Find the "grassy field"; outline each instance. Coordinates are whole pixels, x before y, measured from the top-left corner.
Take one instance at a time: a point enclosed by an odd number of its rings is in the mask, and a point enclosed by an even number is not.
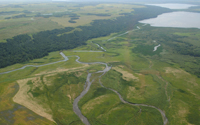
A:
[[[59,18],[61,17],[51,17],[50,20],[57,23],[58,24],[65,27],[76,27],[82,25],[89,25],[93,20],[104,19],[110,19],[110,17],[104,17],[92,15],[93,16],[87,15],[81,15],[77,21],[76,19],[76,23],[72,23],[68,22],[71,18],[66,16],[64,17]]]
[[[43,124],[55,124],[47,120],[53,118],[57,123],[64,124],[81,124],[81,122],[77,116],[74,113],[72,109],[72,104],[75,97],[79,95],[83,88],[84,83],[86,78],[87,70],[91,71],[91,72],[95,70],[102,69],[102,66],[95,66],[95,68],[90,67],[87,65],[82,65],[75,62],[75,58],[71,57],[69,61],[48,66],[40,67],[39,68],[27,67],[26,69],[3,75],[1,75],[1,88],[0,93],[1,97],[0,110],[1,113],[6,114],[7,111],[12,113],[2,117],[1,115],[1,119],[5,119],[5,121],[1,121],[1,124],[5,123],[22,124],[34,124],[38,123]],[[51,60],[56,54],[50,54],[50,58],[46,57],[46,59],[32,60],[37,62],[38,61],[43,62],[53,61]],[[18,105],[12,101],[13,96],[14,101],[22,105],[19,109],[14,107]],[[9,115],[14,116],[8,121],[6,120]],[[31,119],[27,121],[23,121],[23,119],[30,119]],[[19,118],[18,114],[24,117]],[[38,114],[44,117],[39,117],[37,114]],[[63,97],[59,96],[63,94]],[[17,85],[19,83],[20,87]],[[39,109],[39,111],[34,109]],[[63,102],[59,101],[63,100]],[[58,58],[59,60],[59,54]]]
[[[111,34],[110,36],[89,40],[87,45],[73,49],[76,50],[101,50],[93,43],[97,43],[106,49],[106,52],[73,52],[73,50],[63,51],[66,56],[77,55],[81,57],[79,61],[86,62],[96,62],[98,61],[105,62],[112,66],[112,69],[102,77],[102,83],[107,87],[117,90],[123,97],[126,100],[133,103],[141,103],[156,106],[165,112],[170,124],[190,124],[188,123],[198,124],[198,115],[199,103],[200,94],[198,90],[199,88],[200,79],[197,77],[181,69],[179,64],[165,59],[162,53],[164,49],[168,49],[163,45],[155,54],[147,54],[143,51],[137,51],[136,54],[133,50],[139,46],[144,46],[153,51],[153,46],[158,44],[152,42],[154,39],[146,40],[142,39],[137,36],[140,31],[135,31],[125,35],[114,39],[110,41],[105,41],[108,39],[119,34]],[[86,71],[95,72],[104,68],[104,65],[83,65],[75,62],[76,57],[69,57],[69,61],[37,68],[27,67],[26,69],[6,74],[0,76],[1,81],[1,91],[0,92],[1,96],[0,111],[3,112],[12,110],[16,104],[12,101],[12,97],[16,96],[17,91],[27,90],[27,95],[24,102],[32,96],[31,100],[41,107],[45,109],[44,112],[49,113],[53,120],[61,124],[81,124],[81,122],[77,116],[73,112],[72,107],[73,99],[80,94],[83,89],[87,73]],[[94,74],[91,78],[95,80],[92,85],[89,91],[80,101],[79,106],[83,114],[87,117],[91,124],[131,124],[135,123],[140,124],[162,124],[162,118],[159,112],[154,109],[146,107],[136,107],[121,103],[116,94],[111,91],[101,87],[98,81],[98,76],[102,74]],[[31,64],[39,65],[60,60],[63,60],[58,51],[49,54],[49,56],[22,64],[18,64],[1,69],[2,72],[21,67],[21,66]],[[42,120],[43,124],[55,124],[45,119],[41,119],[34,110],[25,104],[23,104],[24,119],[27,112],[31,112],[34,118],[33,122]],[[21,114],[21,110],[16,110],[16,114],[11,121],[18,123],[21,122],[27,123],[18,118],[17,114]],[[25,80],[24,86],[20,89],[12,86],[17,86],[17,83],[21,85],[20,80]],[[8,122],[5,118],[2,123]],[[181,34],[176,31],[176,34],[180,35]],[[15,93],[11,94],[14,89]]]
[[[84,13],[105,13],[113,15],[119,15],[121,13],[131,13],[129,12],[134,11],[134,8],[141,8],[145,6],[136,5],[120,4],[99,4],[95,6],[85,6],[80,8],[80,11],[77,12]]]
[[[0,42],[5,42],[5,39],[11,38],[14,36],[22,34],[32,34],[36,33],[40,31],[48,30],[57,29],[65,27],[76,27],[82,25],[89,25],[93,20],[106,19],[113,19],[119,16],[121,16],[120,13],[129,13],[135,9],[133,8],[140,8],[144,6],[135,5],[109,4],[90,5],[90,4],[83,5],[75,3],[42,3],[40,4],[28,4],[16,5],[19,7],[12,6],[8,7],[4,5],[0,10],[0,14],[2,11],[3,15],[0,18]],[[58,16],[53,16],[48,18],[40,17],[35,16],[39,13],[42,15],[49,14],[55,15],[71,13],[76,14],[81,17],[78,17],[80,18],[76,20],[75,19],[76,23],[72,23],[68,22],[71,18],[69,15],[65,15],[57,17]],[[88,13],[97,14],[108,14],[112,16],[103,16],[87,15]],[[21,15],[19,14],[25,14],[26,16],[27,17],[16,18],[11,18],[17,15]],[[12,19],[5,19],[9,17],[12,17],[10,18]],[[25,12],[27,11],[28,13]]]
[[[106,61],[113,65],[113,69],[103,76],[102,83],[107,87],[117,90],[123,97],[126,100],[133,103],[143,103],[155,106],[163,110],[166,114],[169,120],[169,124],[199,124],[199,120],[197,119],[199,111],[194,109],[199,109],[199,92],[197,91],[199,87],[199,78],[194,75],[187,72],[183,69],[182,70],[180,64],[181,60],[177,63],[165,57],[167,53],[167,56],[177,58],[177,56],[170,54],[171,50],[162,42],[161,47],[156,53],[152,54],[141,50],[136,52],[132,50],[137,50],[137,46],[143,46],[146,50],[151,49],[149,50],[153,51],[153,47],[160,43],[158,41],[154,42],[156,38],[152,38],[146,39],[144,32],[140,38],[140,33],[146,29],[142,29],[141,31],[133,32],[126,35],[124,37],[116,38],[110,41],[104,41],[109,38],[110,37],[101,38],[92,41],[103,46],[107,51],[106,53],[111,53],[116,55],[111,59],[116,60],[112,62]],[[95,92],[101,88],[96,85],[93,86],[98,87],[96,90],[91,89],[87,95],[80,101],[80,105],[82,108],[82,112],[90,119],[91,123],[96,124],[126,124],[122,121],[115,123],[109,123],[109,118],[105,117],[108,111],[113,111],[108,105],[115,105],[106,101],[111,95],[104,90],[105,95],[100,94],[97,98]],[[188,38],[195,42],[189,42],[197,46],[200,45],[192,39],[198,39],[198,32],[190,34],[186,33],[181,33],[182,31],[178,29],[174,29],[176,35],[186,35],[189,37],[182,40],[186,42]],[[123,110],[108,116],[111,116],[119,118],[119,114],[122,114]],[[126,71],[126,74],[131,73],[134,77],[131,79],[127,79],[128,76],[124,76],[124,71]],[[160,117],[160,121],[153,121],[152,124],[162,124],[162,120]],[[160,30],[161,33],[165,29],[156,28],[154,29],[157,33]],[[178,56],[183,56],[186,60],[191,57],[180,55]],[[142,118],[144,121],[148,120],[144,115]],[[160,116],[155,115],[155,119],[159,119]],[[85,107],[99,107],[90,109]],[[103,104],[107,102],[108,107]],[[192,32],[186,30],[183,32]],[[118,34],[112,34],[111,37]],[[104,101],[100,101],[100,97]],[[113,104],[116,101],[112,100]],[[100,111],[96,109],[101,109],[101,113]],[[165,30],[171,30],[166,28]],[[105,60],[102,57],[101,60]],[[131,114],[127,115],[131,117]],[[104,119],[100,119],[104,116]],[[143,124],[149,124],[144,122]],[[122,106],[123,108],[126,106]]]
[[[143,27],[142,24],[136,24],[142,29],[131,32],[108,41],[108,39],[112,38],[126,32],[114,33],[108,36],[88,40],[86,45],[62,52],[67,56],[71,56],[68,61],[41,67],[28,67],[22,70],[16,71],[8,74],[0,75],[0,124],[26,125],[28,124],[32,125],[36,124],[47,125],[62,124],[79,125],[83,124],[79,118],[73,111],[73,100],[83,91],[88,71],[91,73],[104,69],[105,65],[94,65],[80,64],[75,61],[78,58],[72,55],[78,55],[81,62],[106,62],[110,67],[112,64],[112,69],[101,78],[103,85],[119,92],[126,101],[133,103],[152,105],[157,107],[164,111],[171,125],[181,125],[190,124],[199,125],[200,95],[200,77],[191,71],[199,70],[199,57],[181,54],[177,52],[174,44],[185,46],[185,45],[199,47],[200,31],[196,29],[158,28],[153,28],[147,25]],[[162,116],[156,109],[148,107],[138,106],[133,106],[122,103],[117,95],[113,92],[100,86],[99,81],[100,72],[92,75],[92,80],[94,80],[88,93],[82,98],[78,104],[82,112],[88,119],[92,125],[102,125],[106,124],[113,125],[120,125],[124,124],[129,125],[135,124],[144,125],[159,125],[163,124]],[[31,34],[38,31],[64,27],[70,25],[75,27],[81,25],[85,25],[95,19],[116,18],[121,13],[132,12],[135,8],[143,6],[112,4],[86,5],[68,4],[31,4],[22,6],[23,9],[31,11],[37,11],[39,6],[44,6],[44,9],[38,11],[44,14],[56,11],[66,11],[66,7],[72,10],[77,14],[81,16],[75,24],[71,24],[67,21],[70,19],[67,15],[63,17],[52,17],[48,18],[38,17],[33,20],[29,20],[32,18],[22,18],[6,20],[0,22],[1,27],[6,26],[6,29],[1,28],[1,42],[5,42],[3,39],[12,37],[12,35],[16,35],[21,32]],[[52,52],[46,57],[19,64],[17,64],[0,69],[1,72],[9,71],[27,65],[40,65],[61,60],[63,59],[59,52]],[[87,50],[102,51],[95,43],[106,49],[106,52],[73,52],[79,50]],[[97,16],[85,15],[90,12],[95,13],[105,13],[113,15],[111,16]],[[154,46],[161,44],[157,51],[153,52]],[[8,33],[12,28],[13,32],[9,35]],[[14,31],[20,27],[19,32]],[[9,7],[7,11],[13,11]],[[0,12],[4,11],[2,7]],[[28,29],[31,27],[36,29]]]
[[[33,34],[40,31],[56,29],[61,28],[63,28],[63,26],[56,24],[58,23],[53,22],[50,20],[45,18],[39,17],[30,17],[28,18],[22,18],[16,19],[4,20],[0,22],[0,39],[2,40],[6,39],[11,38],[14,36],[22,34]]]

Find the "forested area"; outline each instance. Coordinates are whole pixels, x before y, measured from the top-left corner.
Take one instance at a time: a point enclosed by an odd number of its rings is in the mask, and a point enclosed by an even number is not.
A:
[[[97,14],[93,13],[87,13],[87,15],[91,15],[102,16],[110,16],[112,15],[101,13]]]
[[[0,12],[1,16],[2,15],[15,14],[21,13],[21,11],[4,11]]]
[[[66,12],[68,11],[64,12],[59,12],[47,14],[44,14],[38,13],[34,16],[37,17],[42,17],[46,18],[53,17],[62,17],[66,15],[70,16],[68,17],[72,17],[77,18],[81,16],[79,16],[75,13],[71,12]]]
[[[183,41],[184,38],[188,38],[186,36],[170,35],[162,35],[162,39],[164,39],[169,42],[165,42],[165,45],[169,46],[173,51],[179,54],[192,56],[195,57],[200,57],[200,53],[199,46],[195,46],[192,44],[188,42]],[[163,42],[165,41],[160,41]]]
[[[9,19],[13,18],[14,19],[18,18],[29,17],[25,15],[27,14],[21,14],[19,15],[18,15],[10,17],[6,17],[5,19]]]
[[[49,52],[56,51],[71,49],[86,44],[85,42],[90,39],[93,38],[110,35],[109,34],[111,33],[129,30],[134,28],[134,26],[139,20],[144,19],[151,17],[154,17],[164,12],[168,12],[171,10],[159,7],[146,7],[148,8],[135,9],[134,14],[135,15],[131,14],[119,17],[113,20],[96,20],[90,24],[92,25],[90,26],[78,26],[80,27],[77,27],[82,29],[82,31],[74,31],[73,33],[63,34],[70,31],[74,29],[75,28],[67,27],[63,29],[57,29],[50,31],[43,31],[32,35],[32,37],[26,34],[16,36],[11,39],[7,39],[7,43],[0,43],[0,68],[2,68],[16,63],[20,63],[28,61],[33,59],[40,58],[46,56]]]
[[[172,51],[173,55],[179,55],[177,56],[163,56],[163,58],[172,60],[174,62],[179,64],[181,68],[185,69],[186,71],[199,77],[200,77],[200,46],[193,42],[192,43],[192,39],[194,38],[185,36],[171,35],[162,35],[163,39],[165,39],[165,41],[162,41],[161,39],[161,43],[164,43],[168,48],[168,49]]]

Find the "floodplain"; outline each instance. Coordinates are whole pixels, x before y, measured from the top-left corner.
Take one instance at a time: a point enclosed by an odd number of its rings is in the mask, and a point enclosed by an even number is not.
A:
[[[137,23],[131,31],[122,31],[105,36],[88,40],[85,45],[80,46],[73,49],[62,51],[69,60],[50,65],[38,67],[27,67],[24,69],[0,75],[0,124],[11,124],[16,125],[20,124],[25,125],[30,124],[51,125],[62,124],[79,125],[83,124],[80,118],[73,112],[73,101],[84,89],[88,73],[92,73],[91,79],[92,83],[89,90],[84,97],[80,99],[78,105],[83,115],[87,118],[91,125],[101,125],[105,124],[114,125],[130,125],[134,124],[149,125],[159,125],[163,124],[163,119],[161,113],[154,108],[143,106],[133,106],[122,102],[117,94],[109,89],[116,90],[126,101],[135,104],[144,104],[154,106],[162,110],[165,114],[168,120],[168,124],[175,124],[179,125],[190,124],[198,125],[200,122],[199,118],[200,116],[200,91],[199,64],[200,60],[198,51],[200,36],[199,38],[200,30],[198,29],[164,28],[152,27],[148,25]],[[125,6],[119,4],[114,4],[107,8],[108,5],[102,4],[90,6],[76,7],[71,3],[68,7],[76,12],[87,13],[94,9],[100,9],[99,13],[110,14],[113,16],[100,17],[113,19],[121,15],[114,11],[116,7],[122,9],[122,12],[129,12],[134,10],[130,9],[144,6],[130,5]],[[39,65],[64,60],[59,51],[49,53],[49,55],[42,58],[29,61],[13,65],[0,69],[0,73],[19,68],[25,65]],[[107,63],[112,68],[102,76],[97,72],[105,69],[105,65],[97,64],[81,64],[76,61],[76,55],[80,57],[80,62],[100,62]],[[60,11],[65,11],[63,4],[53,5],[44,4],[40,6],[53,7],[44,11],[44,13],[51,13],[51,10]],[[43,18],[45,17],[38,17],[47,21],[57,20],[60,27],[69,25],[60,18],[56,17]],[[30,4],[30,11],[36,11],[37,7],[33,4]],[[77,21],[77,26],[85,24]],[[93,16],[89,22],[95,19],[100,19]],[[161,45],[154,52],[154,47],[160,45]],[[80,20],[83,15],[80,14]],[[42,30],[51,30],[47,28]],[[100,81],[105,88],[101,86]],[[102,50],[102,46],[106,51]],[[99,51],[97,52],[89,52],[91,51]]]

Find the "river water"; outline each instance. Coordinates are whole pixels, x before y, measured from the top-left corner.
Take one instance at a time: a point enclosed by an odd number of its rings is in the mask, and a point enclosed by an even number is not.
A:
[[[90,124],[88,120],[81,112],[78,106],[78,103],[81,98],[88,92],[93,81],[91,81],[91,77],[93,73],[88,73],[86,81],[86,85],[87,87],[82,91],[80,95],[76,98],[75,99],[73,103],[73,109],[76,115],[78,115],[78,116],[84,124],[89,125],[90,125]],[[96,73],[101,73],[105,74],[107,72],[112,68],[110,67],[105,63],[101,62],[94,62],[90,63],[82,62],[79,61],[80,57],[79,56],[75,56],[77,57],[76,62],[83,64],[102,64],[106,66],[104,70],[95,72]]]
[[[73,110],[75,113],[81,120],[85,125],[90,125],[89,121],[88,120],[81,112],[78,106],[78,103],[83,96],[88,92],[93,81],[91,78],[92,74],[97,73],[102,73],[99,77],[99,82],[101,86],[114,92],[119,96],[119,98],[123,103],[135,106],[143,106],[153,108],[157,110],[161,113],[163,120],[163,124],[166,125],[168,122],[168,120],[164,112],[160,109],[154,106],[149,105],[145,104],[138,104],[129,102],[124,100],[120,93],[113,89],[105,87],[101,82],[101,77],[107,72],[111,69],[111,66],[108,66],[108,64],[103,62],[81,62],[79,61],[80,57],[76,55],[69,56],[65,56],[65,54],[61,52],[60,55],[65,59],[60,61],[59,61],[42,65],[28,65],[21,68],[6,72],[0,73],[0,74],[4,74],[12,72],[23,69],[29,66],[38,67],[44,66],[47,65],[54,64],[60,62],[67,61],[68,59],[68,57],[77,57],[76,62],[83,64],[99,64],[104,65],[106,66],[104,70],[95,72],[93,73],[88,73],[86,81],[86,84],[84,89],[78,97],[76,97],[73,103]],[[128,32],[118,35],[119,36],[123,35],[131,31],[126,31]],[[136,27],[139,29],[141,28]],[[136,30],[131,30],[134,31]]]
[[[157,48],[161,46],[160,44],[156,46],[155,45],[153,52],[157,50]]]
[[[145,104],[138,104],[129,102],[124,100],[122,96],[121,97],[120,93],[113,89],[105,87],[101,82],[101,79],[100,78],[106,73],[102,74],[103,75],[99,76],[99,82],[101,86],[114,92],[118,95],[119,98],[123,103],[135,106],[140,106],[149,107],[153,108],[157,110],[161,113],[163,120],[163,125],[166,125],[168,122],[168,120],[164,112],[160,109],[154,106],[149,105]]]
[[[99,82],[101,86],[114,92],[118,95],[120,99],[123,103],[135,106],[143,106],[153,108],[157,110],[161,113],[163,120],[163,125],[166,125],[168,122],[168,120],[165,114],[165,112],[158,108],[157,107],[145,104],[138,104],[129,102],[124,100],[122,96],[121,97],[120,93],[113,89],[105,87],[101,82],[101,77],[107,72],[111,69],[111,66],[109,66],[105,63],[101,62],[94,62],[90,63],[82,62],[79,61],[80,57],[79,56],[75,56],[77,57],[76,62],[83,64],[102,64],[106,66],[106,68],[104,70],[95,72],[96,73],[101,73],[103,74],[99,76]],[[87,86],[81,93],[74,101],[73,105],[73,109],[75,113],[81,120],[85,125],[90,125],[89,121],[88,120],[81,112],[78,106],[78,103],[83,96],[88,92],[93,81],[93,79],[91,82],[91,77],[93,73],[88,73],[86,81],[86,86]]]
[[[8,71],[0,73],[0,75],[3,74],[11,73],[12,72],[24,69],[27,67],[40,67],[54,64],[61,62],[67,61],[68,60],[68,56],[67,58],[61,51],[60,54],[64,59],[65,60],[62,60],[54,62],[41,65],[26,65],[20,68]]]

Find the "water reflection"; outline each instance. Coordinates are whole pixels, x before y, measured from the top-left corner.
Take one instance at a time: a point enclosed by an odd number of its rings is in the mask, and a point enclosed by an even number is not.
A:
[[[189,28],[199,28],[200,30],[200,22],[199,24],[200,17],[200,13],[188,12],[184,12],[181,11],[177,12],[165,13],[160,15],[156,18],[153,18],[140,21],[138,22],[143,23],[150,24],[151,26],[158,27],[172,27]]]

